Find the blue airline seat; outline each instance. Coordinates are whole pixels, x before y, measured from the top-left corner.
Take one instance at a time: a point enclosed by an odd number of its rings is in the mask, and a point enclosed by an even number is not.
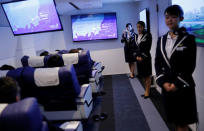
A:
[[[50,111],[51,110],[75,110],[77,109],[76,102],[75,98],[80,94],[81,90],[81,88],[78,82],[73,65],[69,65],[71,66],[58,67],[50,68],[40,68],[24,67],[24,69],[21,76],[21,80],[19,84],[21,88],[21,94],[23,98],[30,97],[35,97],[38,99],[39,103],[43,105],[45,109],[46,110]]]
[[[73,65],[68,66],[48,68],[34,68],[29,66],[25,67],[18,68],[14,70],[8,71],[5,74],[5,70],[3,73],[5,76],[9,76],[17,80],[21,89],[21,97],[23,98],[32,97],[36,97],[41,105],[43,111],[50,120],[60,120],[83,119],[87,119],[92,109],[93,104],[92,103],[92,90],[88,83],[81,86],[79,85]],[[55,117],[56,112],[61,113]],[[0,73],[1,75],[1,70]]]
[[[80,53],[77,53],[77,63],[69,62],[68,64],[66,60],[63,58],[74,54],[65,54],[66,50],[62,50],[63,54],[59,54],[61,59],[62,63],[65,63],[62,65],[74,64],[74,65],[76,72],[77,76],[79,76],[79,80],[80,84],[82,84],[87,83],[89,79],[92,75],[92,64],[90,60],[90,58],[89,51],[84,51]],[[27,56],[23,56],[21,60],[23,67],[29,66],[34,67],[38,67],[36,68],[43,67],[48,67],[47,64],[48,59],[53,55],[48,55],[50,56],[33,56],[31,57]],[[87,81],[84,81],[85,80]]]
[[[65,65],[74,64],[75,69],[80,86],[81,85],[89,82],[93,90],[91,91],[96,92],[99,90],[99,79],[101,75],[101,71],[100,74],[95,68],[93,71],[93,61],[91,60],[90,53],[87,49],[85,52],[85,50],[79,53],[69,53],[67,54],[65,53],[69,51],[63,50],[62,51],[60,55],[59,53],[60,59],[60,63],[64,63],[61,65]],[[42,67],[47,67],[47,62],[52,55],[48,55],[50,56],[34,56],[30,57],[26,56],[22,57],[21,62],[24,67],[29,66],[37,68]],[[94,64],[98,66],[102,64]],[[59,50],[58,52],[60,52]]]
[[[44,121],[43,120],[38,104],[35,98],[28,98],[12,104],[0,104],[0,130],[3,131],[44,131],[49,131],[47,123]]]

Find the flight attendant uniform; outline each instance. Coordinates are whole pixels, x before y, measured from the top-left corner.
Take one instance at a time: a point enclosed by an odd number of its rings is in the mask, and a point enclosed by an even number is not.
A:
[[[124,49],[125,59],[125,60],[127,63],[136,62],[136,59],[134,55],[135,47],[134,37],[135,35],[134,31],[132,30],[129,36],[128,35],[127,33],[123,33],[121,41],[121,43],[125,43]]]
[[[152,74],[152,69],[151,56],[150,51],[152,43],[152,37],[150,33],[145,32],[141,35],[136,34],[135,37],[136,48],[135,53],[135,60],[137,56],[138,57],[142,57],[142,61],[137,61],[137,66],[138,76],[145,77],[151,76]]]
[[[159,38],[157,45],[155,61],[156,76],[156,81],[158,85],[162,88],[162,93],[164,101],[164,105],[168,120],[176,124],[180,125],[184,125],[193,123],[197,122],[197,112],[196,103],[195,88],[195,84],[192,75],[194,71],[196,63],[196,48],[195,37],[189,34],[184,30],[179,29],[177,33],[177,37],[173,39],[171,37],[168,33],[165,35]],[[174,83],[177,89],[177,90],[172,92],[168,92],[164,89],[163,85],[165,82]]]

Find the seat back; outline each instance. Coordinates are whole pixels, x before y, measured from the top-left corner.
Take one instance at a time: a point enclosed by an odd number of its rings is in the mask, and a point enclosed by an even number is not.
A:
[[[11,104],[6,105],[4,104],[0,104],[0,108],[3,110],[0,110],[0,130],[3,131],[15,131],[13,130],[20,131],[48,131],[48,127],[46,123],[42,121],[42,116],[39,109],[38,104],[35,98],[28,98],[21,101]]]
[[[7,76],[11,77],[17,81],[18,83],[21,79],[21,75],[24,68],[22,67],[18,68],[17,69],[8,71]]]
[[[59,63],[64,63],[59,65],[67,65],[74,64],[75,69],[77,76],[79,80],[80,85],[83,84],[88,83],[90,78],[92,74],[92,68],[93,62],[91,59],[89,50],[84,50],[79,53],[65,53],[69,51],[66,50],[62,50],[61,52],[59,51],[60,60]],[[21,60],[22,64],[24,67],[28,66],[37,68],[42,67],[48,67],[47,62],[48,64],[48,61],[51,57],[53,55],[48,55],[50,56],[31,56],[33,57],[24,56]]]
[[[39,100],[37,101],[44,106],[45,110],[73,110],[77,108],[75,99],[80,93],[81,89],[76,76],[75,70],[72,64],[68,66],[61,67],[47,68],[40,68],[24,67],[21,80],[19,84],[21,88],[21,94],[23,98],[30,97],[35,97]]]

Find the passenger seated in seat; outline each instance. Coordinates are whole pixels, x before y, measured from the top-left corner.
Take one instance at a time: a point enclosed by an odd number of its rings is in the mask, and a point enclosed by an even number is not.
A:
[[[10,65],[5,64],[1,66],[0,69],[1,70],[14,70],[15,68],[14,67]]]
[[[15,80],[14,80],[10,77],[1,77],[0,80],[0,103],[10,103],[8,104],[16,102],[20,100],[19,89]]]
[[[76,48],[79,50],[85,50],[82,48]]]
[[[64,64],[62,60],[59,55],[55,54],[57,55],[54,55],[50,56],[50,57],[47,62],[47,66],[50,67],[60,67],[64,65]]]
[[[76,48],[80,51],[83,51],[85,49],[81,48]]]
[[[10,104],[15,102],[20,101],[20,93],[19,89],[15,80],[10,77],[1,77],[0,80],[0,103],[6,103]],[[43,116],[43,121],[46,121],[48,125],[49,131],[64,131],[60,128],[55,126],[44,117]]]
[[[68,52],[71,53],[79,53],[79,50],[77,49],[72,49]]]
[[[44,51],[39,55],[42,56],[48,56],[49,54],[49,52],[48,51]]]

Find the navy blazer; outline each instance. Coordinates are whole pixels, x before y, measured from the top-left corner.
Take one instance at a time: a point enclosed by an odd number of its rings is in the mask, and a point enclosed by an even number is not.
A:
[[[168,59],[165,48],[167,39],[167,34],[159,38],[157,44],[156,54],[155,61],[156,76],[156,81],[159,86],[163,88],[163,85],[165,82],[174,83],[177,88],[195,87],[195,84],[193,79],[192,74],[194,71],[196,63],[196,47],[195,36],[191,35],[184,31],[183,31],[178,34],[178,37],[174,46],[172,50],[172,55],[171,53],[170,59]]]
[[[144,32],[141,39],[140,43],[137,42],[138,36],[136,33],[135,37],[136,49],[135,53],[135,57],[136,57],[138,56],[144,58],[142,59],[151,58],[150,50],[151,50],[152,41],[152,37],[150,33]]]

